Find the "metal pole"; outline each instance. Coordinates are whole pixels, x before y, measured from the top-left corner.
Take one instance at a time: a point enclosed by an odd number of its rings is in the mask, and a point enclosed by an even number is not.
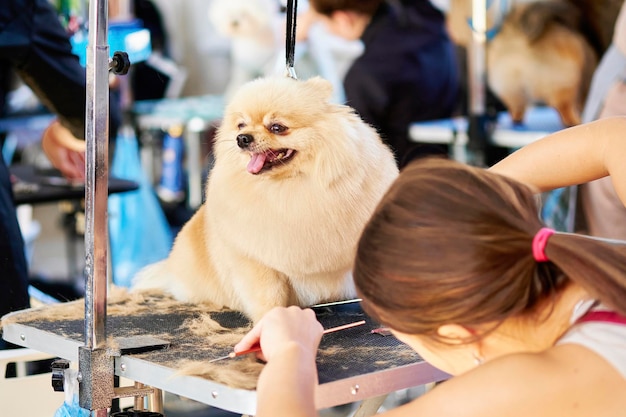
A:
[[[80,391],[80,406],[93,411],[92,415],[105,417],[111,402],[113,387],[113,359],[106,353],[106,319],[108,239],[107,218],[108,178],[108,133],[109,90],[108,81],[109,61],[108,30],[108,7],[107,0],[90,0],[89,5],[89,29],[86,70],[86,133],[85,237],[86,257],[85,334],[85,346],[79,349]]]
[[[202,203],[203,194],[202,183],[202,166],[200,157],[202,153],[201,148],[201,137],[206,128],[205,122],[200,118],[194,116],[186,125],[184,134],[184,138],[187,151],[188,187],[188,206],[192,209],[197,209]]]
[[[106,314],[107,256],[108,237],[107,220],[108,176],[108,125],[109,91],[108,83],[109,49],[107,38],[107,0],[90,0],[89,39],[87,54],[86,142],[86,155],[85,220],[86,272],[86,298],[85,345],[91,349],[104,347],[106,339],[105,318]]]
[[[488,144],[488,138],[486,124],[486,45],[487,23],[487,0],[472,0],[472,35],[468,53],[469,112],[468,145],[471,152],[470,162],[475,165],[485,165],[485,151]]]

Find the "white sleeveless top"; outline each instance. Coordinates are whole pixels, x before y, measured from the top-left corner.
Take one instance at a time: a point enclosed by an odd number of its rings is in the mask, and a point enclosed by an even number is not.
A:
[[[602,305],[590,300],[578,304],[574,310],[571,321],[573,326],[557,341],[556,345],[571,343],[583,346],[593,351],[609,362],[626,380],[626,318]]]

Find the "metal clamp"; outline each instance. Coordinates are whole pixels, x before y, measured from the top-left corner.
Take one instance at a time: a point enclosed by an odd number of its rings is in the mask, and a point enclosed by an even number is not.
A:
[[[52,362],[51,366],[52,372],[52,386],[55,392],[64,392],[65,371],[69,368],[70,364],[69,360],[61,359],[57,359]]]

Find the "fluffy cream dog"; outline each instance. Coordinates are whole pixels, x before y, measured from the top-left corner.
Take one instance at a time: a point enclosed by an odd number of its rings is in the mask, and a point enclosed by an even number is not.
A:
[[[167,259],[144,269],[136,280],[135,289],[159,288],[168,291],[180,300],[191,302],[209,301],[241,311],[255,321],[274,306],[298,305],[306,306],[322,302],[346,299],[354,296],[351,269],[359,235],[379,200],[398,174],[393,154],[381,140],[375,130],[360,119],[351,108],[330,102],[332,88],[329,82],[318,77],[305,81],[278,77],[259,79],[246,84],[237,92],[228,106],[214,144],[215,163],[207,183],[206,202],[181,230]]]

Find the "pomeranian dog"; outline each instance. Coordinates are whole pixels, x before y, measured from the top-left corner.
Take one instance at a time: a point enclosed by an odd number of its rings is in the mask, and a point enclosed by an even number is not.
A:
[[[332,88],[330,82],[316,76],[304,82],[285,77],[259,78],[242,86],[225,109],[225,115],[216,135],[214,146],[215,163],[209,175],[206,188],[206,201],[181,230],[176,238],[169,257],[140,271],[133,286],[134,290],[162,289],[184,302],[210,302],[242,312],[255,322],[274,306],[300,305],[305,306],[355,297],[351,271],[358,239],[375,206],[399,173],[394,156],[372,127],[367,124],[349,107],[331,102]]]
[[[580,15],[575,7],[565,2],[557,1],[538,1],[514,6],[505,18],[500,31],[490,43],[487,49],[487,61],[488,83],[495,95],[499,97],[507,108],[514,122],[522,124],[527,106],[537,103],[542,103],[558,110],[563,125],[572,126],[581,123],[581,114],[593,74],[598,60],[592,47],[580,31]]]
[[[277,55],[281,49],[282,32],[284,25],[284,16],[280,12],[280,4],[275,0],[212,0],[208,12],[208,18],[217,33],[230,41],[230,55],[231,61],[230,78],[224,93],[225,97],[230,98],[241,85],[256,78],[272,74],[276,66]]]
[[[585,18],[576,5],[564,0],[516,0],[508,3],[510,8],[487,10],[488,34],[493,37],[486,42],[487,68],[487,84],[496,97],[500,99],[509,112],[514,123],[523,123],[526,108],[531,105],[542,104],[556,108],[565,127],[580,124],[580,116],[598,59],[595,51],[584,32]],[[453,40],[461,46],[468,47],[472,36],[469,21],[471,6],[471,0],[453,0],[447,18],[449,31]]]

